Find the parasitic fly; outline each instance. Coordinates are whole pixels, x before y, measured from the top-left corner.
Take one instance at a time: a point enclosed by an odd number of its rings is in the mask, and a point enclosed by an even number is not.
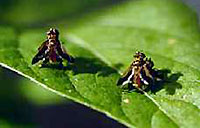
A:
[[[128,84],[129,90],[133,87],[139,88],[143,90],[144,90],[149,87],[154,85],[156,78],[156,71],[157,70],[153,69],[154,64],[151,58],[147,58],[144,53],[140,52],[136,52],[134,56],[133,62],[131,64],[128,69],[124,72],[122,76],[118,81],[117,85],[123,87]]]
[[[63,59],[65,59],[70,63],[74,63],[74,58],[68,54],[62,45],[59,40],[59,31],[56,29],[50,28],[50,29],[47,33],[47,37],[46,41],[42,43],[42,45],[38,48],[38,52],[32,60],[32,64],[35,64],[39,62],[40,61],[42,61],[42,66],[46,65],[47,63],[58,62],[59,62],[59,66],[63,66],[62,61],[63,63]]]

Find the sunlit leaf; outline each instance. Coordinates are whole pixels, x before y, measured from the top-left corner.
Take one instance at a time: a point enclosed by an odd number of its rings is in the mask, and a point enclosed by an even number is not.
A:
[[[31,59],[37,53],[37,48],[45,38],[45,30],[41,29],[27,30],[18,35],[13,28],[0,27],[0,31],[1,35],[0,40],[0,61],[1,66],[8,68],[20,74],[45,88],[58,94],[93,108],[104,113],[129,127],[135,127],[146,128],[153,127],[157,128],[164,127],[171,128],[181,127],[185,128],[192,127],[200,127],[200,103],[199,99],[200,93],[200,57],[200,46],[199,29],[195,14],[191,12],[188,8],[181,3],[169,0],[144,0],[140,1],[130,1],[113,7],[101,12],[93,13],[79,22],[77,26],[69,30],[64,27],[60,28],[61,38],[68,50],[76,59],[76,63],[65,70],[61,70],[53,68],[41,68],[31,65]],[[115,85],[121,74],[128,66],[131,62],[133,54],[136,50],[141,50],[154,61],[156,69],[167,70],[171,73],[166,73],[167,82],[163,83],[156,88],[154,93],[149,92],[142,94],[135,92],[128,93],[124,92]]]

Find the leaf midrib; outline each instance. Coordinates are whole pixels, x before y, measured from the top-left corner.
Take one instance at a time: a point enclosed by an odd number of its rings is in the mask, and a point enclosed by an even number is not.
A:
[[[51,88],[50,88],[44,84],[43,84],[40,82],[25,74],[18,72],[20,71],[15,70],[10,67],[10,68],[4,64],[0,63],[0,65],[9,69],[23,76],[40,85],[46,89],[51,91],[55,93],[64,97],[66,97],[74,100],[75,101],[79,102],[85,105],[93,108],[109,115],[113,118],[116,119],[116,118],[109,113],[104,110],[102,110],[97,107],[97,108],[93,105],[87,104],[89,103],[84,103],[84,102],[76,98],[74,98],[63,93],[55,90]],[[88,50],[98,58],[110,67],[116,70],[120,73],[121,73],[121,71],[113,66],[112,62],[109,61],[96,50],[94,49],[91,50],[92,47],[87,42],[83,40],[87,45],[85,45],[90,47],[83,47]],[[170,119],[178,126],[179,126],[173,118],[169,116],[165,110],[162,110],[162,109],[158,103],[149,95],[145,92],[144,92],[146,97],[152,101],[159,109],[160,110]],[[182,65],[184,65],[191,68],[191,69],[196,70],[196,69],[190,66],[183,63],[177,61],[168,57],[163,56],[161,55],[155,54],[155,55],[164,57],[173,61]],[[126,123],[123,124],[126,124],[128,127],[127,123],[127,121],[122,121],[122,119],[117,118],[118,121],[119,119],[122,122],[126,122]],[[78,90],[77,92],[76,88],[70,80],[71,83],[75,89],[75,90],[78,94]],[[91,101],[84,97],[79,93],[80,96],[87,100],[91,102]],[[9,49],[0,49],[1,50],[12,50],[12,47],[11,49],[7,48]],[[38,78],[38,75],[30,68],[35,74]],[[130,120],[130,118],[126,116],[126,114],[123,112],[125,116]],[[20,50],[18,48],[17,51],[21,54]],[[105,58],[103,59],[102,59],[99,55],[103,57]],[[69,41],[73,43],[75,42],[71,41]],[[121,103],[123,102],[121,101],[120,101]],[[198,72],[199,74],[199,69]],[[105,61],[106,59],[107,61]],[[122,110],[123,111],[123,108]]]
[[[42,86],[45,89],[63,97],[65,97],[69,99],[71,99],[75,101],[91,108],[93,108],[93,109],[106,114],[108,116],[114,119],[119,121],[129,127],[133,127],[130,123],[131,121],[130,120],[123,111],[122,109],[122,111],[124,115],[127,119],[128,120],[124,120],[116,117],[107,111],[99,108],[93,105],[88,104],[93,102],[91,102],[91,101],[84,97],[78,92],[73,84],[72,85],[74,86],[75,90],[84,100],[88,101],[88,103],[81,100],[78,99],[80,98],[75,98],[72,96],[66,95],[66,94],[53,89],[44,84],[33,78],[28,75],[24,74],[26,73],[20,72],[20,71],[15,69],[10,66],[0,62],[0,66],[10,70],[24,77],[37,84],[38,85]],[[30,70],[34,72],[35,75],[35,73],[32,69]],[[71,83],[71,80],[70,81]]]
[[[170,119],[178,126],[179,126],[178,124],[173,117],[169,116],[167,112],[163,109],[162,108],[156,100],[147,93],[143,91],[146,97],[150,99],[159,109],[160,110]],[[171,61],[175,62],[190,68],[192,70],[194,70],[198,72],[199,74],[200,72],[198,69],[197,69],[182,62],[180,62],[174,59],[161,55],[155,54],[153,53],[153,54],[158,56],[163,57],[170,60]],[[98,51],[93,48],[93,50],[89,49],[91,48],[90,44],[85,41],[83,39],[79,39],[81,40],[85,43],[83,44],[88,44],[83,47],[90,51],[94,54],[93,52],[94,50],[96,55],[97,53],[101,55]],[[120,75],[122,71],[119,71],[121,70],[115,68],[112,64],[112,62],[109,62],[109,64],[107,63],[108,62],[103,60],[109,60],[104,57],[105,59],[98,58],[109,66],[118,71],[118,72]],[[73,43],[77,44],[78,43],[73,41],[75,40],[69,40],[69,38],[66,38],[72,43]],[[193,105],[198,108],[199,107],[194,104],[190,102],[186,102],[189,103]],[[70,35],[74,35],[72,36],[78,38],[80,37],[76,37],[74,34],[70,34]],[[65,37],[69,37],[69,35],[68,33],[68,36]],[[85,46],[90,46],[88,47]],[[152,53],[152,52],[148,52],[151,53]],[[181,101],[183,101],[182,99]],[[167,98],[168,100],[168,97]]]
[[[89,104],[84,102],[80,100],[77,100],[77,98],[73,98],[72,96],[69,96],[63,93],[60,93],[60,92],[50,88],[46,85],[34,79],[30,79],[32,78],[30,77],[29,76],[22,73],[19,74],[21,75],[40,85],[48,90],[49,90],[57,94],[74,100],[75,101],[77,101],[84,104],[85,105],[93,108],[100,111],[101,112],[106,113],[109,117],[109,115],[113,118],[118,120],[122,122],[125,122],[124,125],[125,123],[128,127],[129,126],[127,122],[127,120],[123,121],[123,119],[117,118],[110,113],[105,111],[106,110],[98,109],[100,108],[93,106],[95,105],[89,105]],[[81,39],[86,45],[81,45],[84,46],[90,46],[88,47],[83,47],[87,50],[89,50],[89,51],[103,62],[109,66],[110,67],[118,71],[119,74],[123,73],[122,72],[114,67],[110,61],[100,54],[97,50],[93,49],[91,49],[92,47],[85,41]],[[145,92],[143,91],[146,97],[150,99],[159,109],[160,110],[170,119],[178,126],[178,124],[172,119],[171,118],[164,109],[162,109],[160,105],[149,95]],[[90,100],[83,96],[79,93],[78,92],[76,88],[73,84],[71,80],[69,79],[76,92],[84,99],[90,102],[91,102]],[[120,107],[122,112],[123,112],[124,116],[128,119],[128,122],[131,122],[129,117],[127,116],[126,115],[123,110],[122,107]],[[34,71],[30,68],[35,74],[38,77],[35,72],[36,71]],[[22,52],[18,49],[16,49],[19,51],[20,54]],[[122,103],[122,100],[121,100],[120,99],[120,103]],[[122,99],[122,94],[121,96],[120,94],[121,98]],[[95,79],[96,81],[96,77],[95,75]],[[105,59],[102,59],[103,58]]]
[[[73,98],[73,96],[70,96],[63,93],[55,90],[42,83],[27,75],[5,64],[0,63],[0,66],[2,66],[7,68],[19,74],[24,77],[29,79],[39,85],[46,89],[55,93],[59,95],[73,100],[83,104],[96,110],[100,112],[104,113],[108,116],[112,117],[112,118],[120,121],[124,124],[126,124],[126,126],[132,127],[129,123],[131,122],[129,117],[127,116],[126,115],[123,110],[122,107],[120,107],[122,112],[123,112],[125,118],[126,116],[127,120],[124,120],[116,117],[112,114],[107,111],[93,105],[88,104],[93,102],[87,98],[83,96],[77,91],[76,86],[74,86],[74,85],[70,79],[69,80],[71,84],[74,88],[76,92],[77,93],[78,93],[80,97],[81,97],[89,103],[83,102],[85,101],[80,100],[77,98]],[[32,71],[32,68],[29,69],[33,72],[35,76],[39,78],[37,74],[33,69]],[[21,55],[21,51],[19,47],[16,49],[14,49],[18,51],[23,58],[23,59],[25,58]],[[97,76],[95,74],[95,81]],[[92,55],[93,53],[96,57],[96,53],[95,55],[92,51]],[[28,65],[26,61],[24,62]],[[4,50],[8,50],[10,49],[6,49]],[[122,97],[121,94],[120,96]],[[17,43],[19,43],[18,41]],[[19,35],[20,37],[20,34]],[[121,101],[120,102],[121,104]]]

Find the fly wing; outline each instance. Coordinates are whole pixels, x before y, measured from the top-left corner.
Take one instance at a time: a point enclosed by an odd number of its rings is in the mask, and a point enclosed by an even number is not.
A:
[[[45,52],[45,51],[48,47],[47,46],[48,40],[46,40],[46,41],[42,43],[42,44],[38,49],[39,52]]]
[[[134,75],[134,70],[131,65],[123,74],[123,76],[118,80],[117,85],[120,86],[118,85],[123,85],[123,86],[128,83],[131,83],[131,79]]]
[[[146,85],[149,85],[149,83],[146,78],[143,74],[139,74],[141,75],[139,76],[141,81]]]
[[[140,77],[142,81],[145,85],[154,84],[154,78],[151,70],[149,70],[146,66],[145,64],[143,67],[142,73],[141,71]]]
[[[46,41],[44,42],[43,42],[41,46],[38,48],[38,52],[34,57],[32,60],[32,65],[43,59],[45,56],[45,52],[48,48],[46,44],[48,42]]]
[[[74,63],[74,58],[68,54],[64,47],[60,44],[60,41],[59,44],[57,47],[58,54],[63,58],[67,60],[68,62],[73,63]]]

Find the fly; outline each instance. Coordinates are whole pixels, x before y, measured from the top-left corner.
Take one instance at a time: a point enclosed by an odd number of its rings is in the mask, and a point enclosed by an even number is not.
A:
[[[154,64],[151,58],[147,58],[145,54],[141,52],[136,52],[134,56],[133,62],[131,64],[128,69],[124,72],[122,76],[118,81],[117,85],[123,87],[128,84],[129,85],[129,89],[130,91],[130,87],[134,87],[139,88],[143,90],[144,90],[148,87],[154,85],[155,81],[155,72],[156,72],[153,68]]]
[[[74,63],[74,58],[70,55],[67,52],[62,45],[59,40],[59,31],[56,29],[50,28],[50,29],[47,33],[47,38],[38,49],[38,53],[36,54],[32,60],[32,65],[38,63],[40,61],[42,61],[42,66],[46,65],[48,63],[52,63],[59,62],[59,66],[63,66],[62,61],[63,63],[63,59],[65,59],[70,63]]]

